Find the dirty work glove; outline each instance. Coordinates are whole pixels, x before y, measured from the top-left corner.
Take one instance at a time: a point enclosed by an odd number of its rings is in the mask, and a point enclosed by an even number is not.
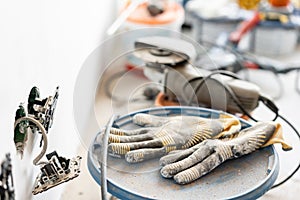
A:
[[[222,140],[220,139],[209,139],[197,145],[185,150],[171,152],[170,154],[165,156],[160,159],[160,164],[163,166],[160,172],[163,177],[168,178],[172,178],[179,184],[187,184],[203,176],[218,166],[225,161],[229,159],[237,158],[255,151],[260,148],[276,143],[281,143],[283,150],[290,150],[293,148],[283,141],[282,132],[280,124],[273,122],[259,122],[253,126]]]
[[[193,116],[180,116],[162,117],[146,114],[136,114],[133,118],[133,123],[145,127],[134,130],[124,130],[113,128],[111,128],[109,138],[108,152],[111,156],[118,157],[125,157],[126,161],[130,163],[135,163],[154,158],[157,158],[162,156],[173,150],[180,149],[186,149],[200,143],[204,140],[211,138],[217,138],[231,135],[239,131],[241,127],[239,120],[233,116],[221,113],[219,119],[210,119]]]

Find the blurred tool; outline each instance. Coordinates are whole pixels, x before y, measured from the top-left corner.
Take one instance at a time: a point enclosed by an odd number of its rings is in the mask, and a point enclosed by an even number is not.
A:
[[[59,94],[59,87],[57,87],[55,91],[53,96],[50,96],[44,99],[40,99],[40,93],[38,88],[34,86],[31,90],[28,99],[28,116],[33,118],[39,121],[44,127],[47,133],[51,127],[53,123],[53,118]],[[33,134],[36,131],[38,131],[34,125],[30,123]],[[42,144],[42,140],[41,138],[40,147]]]
[[[55,111],[58,98],[59,94],[59,87],[57,87],[53,96],[50,96],[44,99],[40,99],[40,93],[38,88],[35,85],[31,90],[28,99],[28,103],[27,107],[29,112],[27,113],[22,102],[16,112],[15,117],[14,137],[14,141],[16,148],[17,152],[22,158],[24,150],[27,140],[28,136],[29,128],[32,133],[38,133],[42,134],[40,145],[41,148],[44,136],[47,134],[53,123],[54,111]],[[46,146],[48,145],[43,145]]]
[[[41,172],[40,173],[36,178],[36,179],[32,193],[35,195],[37,194],[45,191],[62,183],[66,182],[75,178],[79,176],[80,170],[80,163],[82,158],[79,156],[76,157],[71,159],[67,159],[58,155],[56,151],[53,151],[53,152],[46,155],[48,162],[47,162],[40,168]]]
[[[248,32],[252,31],[249,42],[249,49],[254,52],[261,55],[272,56],[276,56],[291,53],[295,48],[297,43],[298,35],[299,20],[297,20],[298,16],[294,11],[294,6],[289,1],[285,0],[270,0],[268,1],[261,1],[259,4],[259,1],[241,1],[245,3],[239,2],[240,7],[251,10],[255,13],[251,19],[247,19],[239,26],[237,30],[231,33],[230,37],[230,41],[236,45],[237,45],[243,36]],[[245,2],[252,3],[256,2],[256,6],[250,6]],[[244,6],[247,4],[249,6]]]
[[[276,99],[280,98],[283,94],[283,86],[281,80],[279,79],[279,75],[293,72],[297,72],[298,75],[300,71],[300,62],[296,63],[281,62],[273,59],[262,56],[255,55],[245,51],[241,50],[234,45],[228,44],[227,35],[223,33],[218,39],[215,43],[211,42],[203,41],[202,45],[206,47],[207,51],[208,51],[209,59],[204,56],[199,56],[198,60],[196,61],[196,65],[208,70],[212,71],[217,70],[226,70],[234,73],[247,72],[250,70],[252,71],[261,70],[271,73],[271,79],[274,80],[272,87],[272,90],[277,91],[275,95],[273,92],[272,98]],[[299,77],[297,74],[295,81],[295,89],[300,95],[300,86]],[[248,73],[245,73],[246,80],[251,80]],[[217,65],[212,65],[212,62],[216,64]]]
[[[40,133],[42,136],[40,146],[42,146],[42,150],[35,158],[32,163],[36,166],[40,166],[41,173],[37,176],[32,193],[35,195],[64,182],[68,181],[78,176],[80,172],[80,164],[81,156],[71,159],[66,159],[57,155],[55,151],[46,155],[48,161],[41,161],[47,150],[48,142],[47,134],[53,122],[53,117],[59,95],[58,92],[59,87],[56,88],[54,95],[44,99],[40,99],[39,89],[37,87],[33,87],[30,92],[28,99],[28,115],[21,103],[16,113],[14,127],[14,140],[18,154],[20,154],[22,159],[29,132],[34,133]]]
[[[235,2],[223,0],[219,2],[211,1],[202,1],[196,0],[192,1],[189,1],[186,6],[187,13],[192,17],[192,35],[195,40],[201,43],[204,42],[215,42],[221,33],[225,33],[230,34],[229,41],[238,48],[246,49],[260,55],[271,56],[277,56],[292,53],[296,46],[298,38],[298,30],[300,23],[299,14],[297,14],[293,4],[284,0],[272,1],[246,0],[239,0]]]
[[[21,158],[21,159],[23,158],[24,150],[27,140],[28,134],[28,130],[29,124],[27,120],[26,121],[24,120],[16,125],[14,129],[14,141],[17,153]],[[22,103],[21,103],[18,108],[15,115],[15,121],[16,121],[26,116],[26,112],[24,108]]]
[[[196,53],[193,45],[183,40],[164,37],[145,37],[137,40],[135,44],[136,50],[134,54],[145,62],[144,74],[151,80],[158,81],[164,85],[163,93],[166,100],[178,103],[182,105],[187,105],[208,106],[215,109],[219,109],[233,113],[248,113],[254,110],[257,106],[262,97],[257,86],[249,82],[241,80],[234,74],[224,71],[211,72],[192,66],[189,62],[195,58]]]
[[[173,0],[148,0],[148,1],[140,3],[128,16],[122,24],[118,30],[119,33],[125,32],[125,31],[130,33],[126,34],[122,34],[120,49],[129,53],[126,56],[126,61],[125,65],[126,69],[130,69],[137,68],[142,63],[137,59],[130,53],[134,48],[133,44],[136,39],[140,37],[144,37],[152,34],[164,36],[171,36],[176,34],[181,31],[181,27],[183,23],[184,19],[184,10],[180,4]],[[124,9],[126,10],[133,2],[129,5],[125,5]],[[155,31],[147,31],[150,29],[155,28]]]
[[[3,200],[14,200],[15,198],[14,185],[12,171],[12,167],[10,153],[8,153],[5,155],[5,159],[4,159],[1,164],[0,183],[0,199]]]
[[[186,14],[189,18],[190,23],[192,27],[192,35],[194,39],[198,42],[205,41],[215,41],[221,33],[226,32],[228,33],[233,31],[236,27],[240,21],[244,19],[244,15],[248,15],[247,11],[242,12],[236,4],[237,3],[227,0],[217,0],[205,1],[197,0],[187,1],[186,8]]]
[[[249,41],[250,45],[249,50],[262,55],[280,55],[290,53],[293,51],[297,43],[299,22],[297,22],[297,15],[293,11],[293,6],[287,1],[269,1],[253,7],[244,7],[248,9],[256,8],[251,17],[242,22],[235,31],[231,32],[229,36],[225,33],[220,34],[218,38],[213,42],[206,40],[202,40],[201,43],[208,48],[209,57],[217,64],[217,67],[210,64],[204,57],[200,57],[197,63],[197,65],[210,70],[228,70],[236,73],[244,69],[259,69],[268,71],[274,76],[270,77],[275,80],[274,90],[279,92],[275,95],[273,93],[273,98],[279,98],[283,92],[283,87],[278,75],[295,71],[299,72],[300,63],[294,64],[283,63],[264,57],[250,54],[241,49],[239,45],[244,36],[250,31],[252,30]],[[295,87],[297,92],[299,92],[299,77],[297,74]],[[249,77],[246,73],[248,81]]]

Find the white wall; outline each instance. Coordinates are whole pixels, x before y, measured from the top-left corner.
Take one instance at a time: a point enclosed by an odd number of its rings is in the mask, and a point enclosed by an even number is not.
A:
[[[16,199],[58,199],[64,187],[63,184],[46,192],[32,197],[31,192],[33,181],[40,169],[32,165],[32,160],[40,149],[35,145],[31,156],[28,151],[22,161],[16,158],[16,153],[13,141],[13,125],[15,112],[20,102],[26,102],[31,87],[35,85],[40,88],[41,97],[52,95],[56,86],[60,85],[60,94],[54,120],[54,124],[49,133],[49,142],[48,153],[56,149],[60,155],[67,157],[76,156],[76,150],[81,143],[73,117],[73,92],[76,79],[82,64],[89,54],[106,36],[104,32],[111,22],[116,13],[115,1],[77,0],[30,0],[24,1],[19,0],[1,1],[0,6],[0,89],[1,93],[0,104],[0,159],[4,158],[5,152],[11,152],[13,161],[13,169],[16,192]],[[35,140],[39,142],[40,136]]]

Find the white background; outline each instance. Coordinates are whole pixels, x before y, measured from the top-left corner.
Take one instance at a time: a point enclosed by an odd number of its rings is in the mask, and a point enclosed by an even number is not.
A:
[[[5,153],[9,152],[12,154],[14,178],[16,190],[16,199],[29,199],[32,187],[31,183],[39,171],[38,167],[32,165],[32,160],[40,149],[36,146],[33,151],[33,156],[26,155],[22,161],[16,158],[16,153],[13,138],[13,128],[15,112],[20,102],[26,103],[30,89],[34,86],[39,87],[42,99],[52,94],[58,84],[60,88],[60,94],[54,118],[54,123],[49,133],[49,139],[48,154],[55,149],[62,156],[69,158],[77,155],[77,149],[81,145],[74,121],[73,114],[73,93],[75,81],[82,64],[91,51],[105,39],[105,31],[112,21],[116,13],[115,1],[71,0],[53,0],[49,1],[43,0],[14,0],[0,2],[0,87],[1,94],[0,105],[0,159],[4,158]],[[58,199],[65,186],[63,184],[53,189],[32,198],[34,199]],[[36,139],[39,143],[40,136]]]

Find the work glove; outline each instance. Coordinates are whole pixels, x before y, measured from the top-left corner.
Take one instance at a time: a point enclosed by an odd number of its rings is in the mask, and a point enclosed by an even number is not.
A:
[[[160,172],[163,177],[168,178],[173,178],[177,184],[187,184],[199,178],[208,173],[225,161],[230,159],[237,158],[255,151],[260,148],[276,143],[281,143],[283,150],[292,150],[291,146],[284,142],[282,134],[282,130],[280,124],[273,122],[259,122],[253,126],[243,130],[224,139],[208,139],[188,149],[179,151],[174,151],[165,156],[160,159],[160,164],[163,166]]]
[[[178,149],[186,149],[198,144],[206,139],[224,137],[229,136],[239,131],[241,127],[239,120],[235,116],[224,114],[220,114],[219,118],[215,119],[211,119],[193,116],[176,116],[162,117],[146,114],[136,114],[133,118],[133,123],[145,127],[133,130],[124,130],[115,128],[111,128],[109,138],[108,152],[111,156],[118,157],[125,157],[125,160],[130,163],[135,163],[154,158],[159,158],[165,155],[169,152]]]

